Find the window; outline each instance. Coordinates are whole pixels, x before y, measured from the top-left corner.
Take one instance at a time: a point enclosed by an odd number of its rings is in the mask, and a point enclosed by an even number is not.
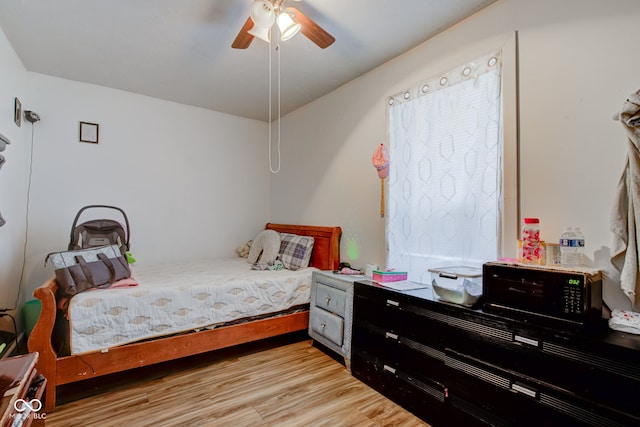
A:
[[[495,52],[448,72],[388,99],[387,116],[391,170],[388,182],[389,191],[386,219],[387,267],[409,272],[409,280],[424,282],[429,280],[428,268],[459,265],[479,266],[484,262],[497,259],[501,252],[502,215],[503,207],[502,58],[501,52]]]

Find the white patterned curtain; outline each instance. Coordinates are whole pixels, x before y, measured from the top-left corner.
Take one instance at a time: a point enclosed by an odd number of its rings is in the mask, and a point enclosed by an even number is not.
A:
[[[389,98],[387,106],[387,119],[390,160],[386,221],[387,267],[409,272],[409,280],[425,283],[429,282],[428,268],[462,265],[479,266],[484,262],[497,259],[499,253],[501,210],[502,199],[501,194],[502,122],[501,105],[501,53],[495,52]]]

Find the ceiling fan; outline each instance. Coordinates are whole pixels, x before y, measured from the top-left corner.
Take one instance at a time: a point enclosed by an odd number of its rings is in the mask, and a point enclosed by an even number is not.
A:
[[[335,38],[306,16],[296,8],[285,5],[286,0],[254,0],[250,8],[250,14],[231,46],[237,49],[246,49],[256,37],[270,43],[270,29],[277,25],[281,35],[281,40],[287,40],[295,35],[299,31],[322,49],[334,44]]]

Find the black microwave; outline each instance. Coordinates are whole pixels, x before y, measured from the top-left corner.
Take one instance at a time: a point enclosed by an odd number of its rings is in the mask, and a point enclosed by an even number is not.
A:
[[[602,275],[600,271],[589,269],[570,269],[552,266],[533,266],[496,262],[483,264],[483,310],[490,312],[505,313],[524,320],[553,325],[559,323],[578,326],[592,324],[602,317]]]

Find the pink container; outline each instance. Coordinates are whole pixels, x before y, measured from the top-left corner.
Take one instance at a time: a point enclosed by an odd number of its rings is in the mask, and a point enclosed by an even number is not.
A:
[[[389,282],[393,282],[407,280],[407,272],[391,271],[382,271],[374,270],[372,278],[374,281],[383,282],[381,283]]]
[[[539,219],[537,218],[524,218],[521,236],[522,243],[521,254],[522,262],[530,264],[541,264],[541,259],[540,238]]]

